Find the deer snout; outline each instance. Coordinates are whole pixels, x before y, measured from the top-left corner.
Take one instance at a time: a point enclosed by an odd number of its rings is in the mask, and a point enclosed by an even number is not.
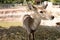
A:
[[[51,19],[54,19],[54,16],[51,16]]]
[[[60,25],[60,22],[57,22],[56,25]]]

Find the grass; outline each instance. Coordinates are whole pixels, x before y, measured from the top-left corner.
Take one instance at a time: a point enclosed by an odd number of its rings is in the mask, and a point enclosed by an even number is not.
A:
[[[56,28],[52,27],[52,28],[47,26],[43,27],[45,26],[40,26],[42,27],[39,27],[35,34],[36,40],[58,40],[56,39],[60,38],[60,33],[59,30],[58,32]]]
[[[23,28],[19,26],[10,26],[10,28],[8,29],[6,29],[2,27],[0,29],[0,40],[28,40],[28,36],[26,30]],[[55,28],[51,27],[53,28],[46,26],[42,26],[38,27],[38,28],[35,33],[35,40],[58,40],[56,39],[60,38],[60,32],[56,29],[58,28]]]
[[[25,36],[26,38],[27,36],[26,30],[25,30],[22,28],[18,26],[19,27],[12,27],[12,25],[9,29],[1,28],[0,29],[0,40],[20,40],[25,39],[26,40]]]

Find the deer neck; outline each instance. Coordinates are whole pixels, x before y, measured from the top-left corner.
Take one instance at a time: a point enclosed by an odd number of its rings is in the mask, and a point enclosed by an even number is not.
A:
[[[32,13],[34,14],[31,14],[31,17],[35,19],[36,18],[41,18],[40,14],[36,13]]]

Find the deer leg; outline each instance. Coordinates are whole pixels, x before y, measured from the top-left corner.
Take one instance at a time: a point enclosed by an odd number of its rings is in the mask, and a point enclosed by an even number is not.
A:
[[[34,32],[32,32],[33,40],[35,40],[34,37]]]
[[[31,40],[31,32],[29,35],[29,40]]]

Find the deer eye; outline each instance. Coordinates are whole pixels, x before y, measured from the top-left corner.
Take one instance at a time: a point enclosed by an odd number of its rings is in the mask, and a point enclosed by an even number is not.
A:
[[[43,13],[43,11],[40,11],[40,13]]]

